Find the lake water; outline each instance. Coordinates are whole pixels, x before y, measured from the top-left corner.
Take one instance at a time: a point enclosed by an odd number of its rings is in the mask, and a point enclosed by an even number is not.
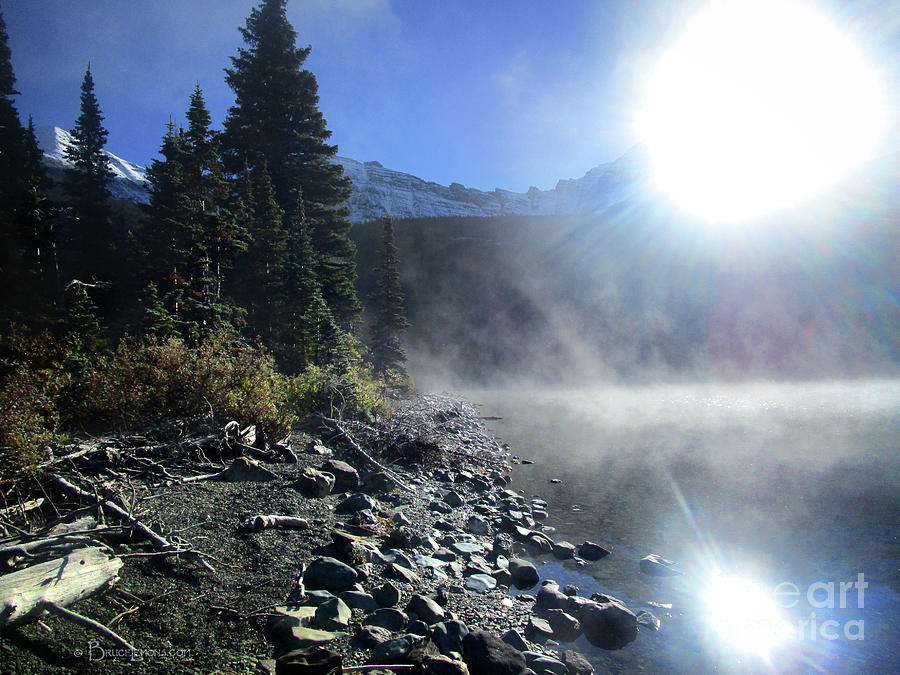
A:
[[[547,500],[554,537],[578,544],[587,538],[609,546],[614,553],[585,570],[572,569],[548,557],[539,562],[542,577],[579,586],[583,595],[600,590],[619,597],[635,610],[650,609],[663,621],[658,632],[642,628],[636,642],[615,653],[591,648],[582,637],[574,646],[588,653],[598,671],[627,672],[897,672],[900,667],[900,430],[900,382],[892,379],[841,382],[716,384],[550,390],[530,388],[466,391],[485,416],[502,417],[486,423],[515,453],[536,463],[513,466],[514,488]],[[762,596],[775,600],[780,621],[791,634],[766,651],[722,635],[723,630],[764,612],[746,597],[723,598],[726,614],[715,621],[707,590],[717,572],[753,581]],[[639,573],[638,560],[651,552],[679,562],[684,577],[658,578]]]

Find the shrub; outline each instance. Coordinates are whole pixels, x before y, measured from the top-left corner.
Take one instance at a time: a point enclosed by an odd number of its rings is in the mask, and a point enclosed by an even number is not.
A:
[[[131,427],[212,412],[218,420],[236,419],[255,423],[270,431],[289,427],[296,420],[285,402],[285,378],[276,372],[272,358],[264,351],[241,342],[231,333],[212,334],[193,350],[177,338],[160,339],[153,336],[122,339],[109,362],[92,373],[86,416],[95,422]]]

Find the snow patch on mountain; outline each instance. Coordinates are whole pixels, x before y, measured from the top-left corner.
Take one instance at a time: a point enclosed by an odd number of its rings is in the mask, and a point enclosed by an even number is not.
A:
[[[104,149],[114,176],[109,188],[113,198],[145,203],[149,203],[149,193],[145,167],[121,158]],[[63,169],[72,165],[65,157],[65,150],[73,144],[73,138],[67,131],[55,126],[43,126],[35,128],[35,133],[38,143],[44,154],[44,162],[52,168]]]
[[[427,181],[409,174],[389,169],[374,161],[364,162],[342,157],[335,158],[354,185],[349,202],[350,220],[355,223],[373,220],[389,215],[398,218],[420,218],[450,216],[485,217],[518,214],[543,215],[597,213],[632,197],[645,186],[646,160],[637,149],[617,160],[594,168],[578,179],[560,180],[552,190],[542,190],[532,187],[526,194],[499,189],[487,192],[453,183],[449,186]],[[146,176],[146,168],[104,151],[116,176],[109,187],[115,198],[149,203],[149,186]],[[37,127],[36,132],[37,140],[45,155],[44,161],[51,167],[64,168],[70,165],[65,158],[65,148],[73,143],[70,133],[58,127]]]

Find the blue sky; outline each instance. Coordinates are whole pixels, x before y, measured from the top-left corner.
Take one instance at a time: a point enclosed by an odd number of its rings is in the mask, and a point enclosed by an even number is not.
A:
[[[318,78],[321,107],[341,155],[364,161],[377,160],[386,166],[445,184],[454,181],[482,189],[502,188],[523,191],[532,185],[545,189],[622,154],[637,141],[632,125],[645,79],[664,46],[671,41],[700,0],[492,0],[288,0],[288,15],[299,35],[299,44],[313,46],[306,65]],[[19,90],[18,107],[23,119],[32,114],[36,124],[71,128],[78,113],[79,85],[89,61],[110,135],[107,148],[121,157],[145,164],[155,155],[169,117],[182,121],[193,86],[199,81],[217,126],[234,99],[222,76],[241,42],[239,29],[256,0],[0,0],[0,7],[7,24]],[[873,56],[896,60],[896,39],[900,31],[897,1],[831,2],[831,6],[867,38]]]

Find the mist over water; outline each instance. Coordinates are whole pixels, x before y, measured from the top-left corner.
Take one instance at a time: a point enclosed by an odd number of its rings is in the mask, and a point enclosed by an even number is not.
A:
[[[588,539],[609,545],[614,553],[591,568],[592,580],[549,559],[541,576],[585,586],[586,580],[641,609],[649,601],[676,603],[658,635],[645,631],[622,653],[599,653],[594,656],[612,669],[691,672],[691,666],[741,670],[749,664],[713,641],[712,651],[684,652],[684,640],[693,641],[703,621],[694,600],[715,568],[751,577],[770,589],[785,581],[803,588],[812,583],[853,580],[862,572],[871,586],[869,600],[865,641],[829,643],[810,657],[806,641],[780,657],[791,661],[803,657],[840,672],[854,672],[861,662],[875,669],[893,654],[895,637],[900,633],[900,473],[900,380],[871,379],[800,383],[749,382],[745,383],[564,388],[525,387],[469,390],[464,395],[482,406],[483,415],[503,418],[486,422],[517,456],[535,460],[535,465],[514,465],[514,488],[547,499],[555,538],[579,543]],[[653,552],[678,561],[687,576],[677,584],[638,573],[638,559]]]

